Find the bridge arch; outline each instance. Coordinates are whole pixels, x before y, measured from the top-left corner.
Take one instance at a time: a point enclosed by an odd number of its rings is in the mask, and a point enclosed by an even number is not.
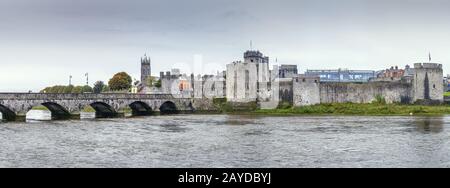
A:
[[[54,119],[59,120],[66,119],[70,119],[71,115],[65,108],[57,103],[53,102],[45,102],[41,104],[41,105],[45,106],[51,113],[51,118]]]
[[[132,103],[128,106],[132,109],[132,116],[146,116],[154,114],[152,109],[147,103],[140,101],[136,101]]]
[[[165,102],[160,106],[159,111],[160,109],[160,114],[175,114],[179,112],[175,103],[171,101],[167,101]]]
[[[118,114],[111,105],[108,104],[103,102],[94,102],[89,105],[93,108],[94,108],[95,112],[96,119],[97,118],[110,118],[117,117],[118,115]]]
[[[0,104],[0,110],[2,117],[3,120],[10,121],[15,121],[16,119],[16,113],[10,109],[5,106],[4,106]]]

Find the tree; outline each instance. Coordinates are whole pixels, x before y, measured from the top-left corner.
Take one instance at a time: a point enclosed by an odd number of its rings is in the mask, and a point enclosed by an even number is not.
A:
[[[145,85],[148,87],[151,87],[155,84],[156,78],[152,76],[148,76],[150,77],[147,77]]]
[[[104,82],[102,81],[98,81],[94,83],[93,93],[97,93],[97,94],[102,92],[102,91],[105,86]]]
[[[82,93],[83,89],[83,86],[78,86],[74,87],[71,93]]]
[[[41,93],[49,93],[51,89],[51,87],[48,87],[44,88],[44,89],[39,92]]]
[[[84,87],[83,85],[82,92],[83,93],[92,93],[93,91],[92,87],[88,86],[90,85],[85,85]]]
[[[159,79],[154,85],[155,87],[160,88],[161,88],[161,79]]]
[[[124,90],[128,90],[131,88],[132,80],[131,76],[124,72],[120,72],[116,74],[109,80],[108,84],[111,90],[116,91]]]
[[[73,85],[68,85],[70,86],[65,86],[63,92],[64,93],[71,93],[74,87]]]
[[[102,92],[110,92],[110,87],[108,85],[104,85],[102,89]]]

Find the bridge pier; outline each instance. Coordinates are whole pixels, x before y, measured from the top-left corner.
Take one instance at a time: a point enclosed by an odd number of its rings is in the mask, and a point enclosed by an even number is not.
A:
[[[26,115],[16,115],[11,119],[3,119],[6,121],[21,122],[26,122]]]

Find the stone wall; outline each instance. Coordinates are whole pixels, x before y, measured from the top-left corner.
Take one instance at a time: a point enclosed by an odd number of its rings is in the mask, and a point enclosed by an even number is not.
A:
[[[278,87],[279,97],[280,102],[285,102],[292,103],[293,101],[293,89],[292,78],[281,78],[277,80],[279,81],[279,83]]]
[[[65,115],[79,115],[79,113],[85,106],[91,106],[96,110],[98,114],[116,114],[121,112],[128,108],[132,108],[132,110],[138,110],[144,108],[148,110],[157,112],[166,104],[171,103],[179,111],[193,111],[193,102],[191,98],[175,98],[171,95],[157,95],[135,94],[54,94],[32,93],[0,93],[0,110],[2,113],[4,119],[11,120],[18,116],[24,116],[32,108],[36,106],[43,105],[49,109],[52,113],[52,115],[60,116]]]
[[[401,102],[402,103],[412,103],[412,84],[400,82],[371,82],[369,83],[320,83],[320,103],[343,103],[347,102],[358,103],[370,103],[374,101],[378,95],[384,97],[387,103]]]
[[[208,99],[204,98],[205,99],[193,99],[193,107],[195,110],[196,111],[218,111],[221,109],[219,109],[214,105],[212,97],[211,100],[209,97]]]
[[[414,98],[413,96],[414,101],[419,100],[429,100],[443,102],[443,72],[441,64],[429,63],[417,63],[413,65],[415,70],[413,85],[414,83]]]
[[[234,102],[247,102],[256,101],[257,97],[257,70],[256,63],[248,63],[236,62],[228,65],[227,64],[226,86],[227,100]]]
[[[320,78],[318,77],[298,77],[293,79],[293,105],[296,106],[301,106],[318,104],[321,102],[320,99]]]

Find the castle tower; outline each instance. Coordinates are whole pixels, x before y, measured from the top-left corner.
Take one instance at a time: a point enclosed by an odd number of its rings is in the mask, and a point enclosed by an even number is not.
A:
[[[443,73],[442,64],[432,63],[415,63],[414,66],[415,72],[414,76],[413,89],[413,102],[422,101],[426,103],[439,103],[443,102],[443,90],[444,92],[443,83]]]
[[[146,54],[142,57],[141,58],[141,80],[140,80],[143,85],[146,85],[147,81],[147,77],[148,79],[151,75],[151,61],[150,57],[147,57]]]
[[[265,101],[267,97],[268,85],[270,81],[269,62],[269,57],[263,56],[262,52],[256,51],[246,51],[244,54],[244,61],[238,61],[227,65],[226,78],[226,95],[228,100],[235,102],[249,102],[258,100]]]

